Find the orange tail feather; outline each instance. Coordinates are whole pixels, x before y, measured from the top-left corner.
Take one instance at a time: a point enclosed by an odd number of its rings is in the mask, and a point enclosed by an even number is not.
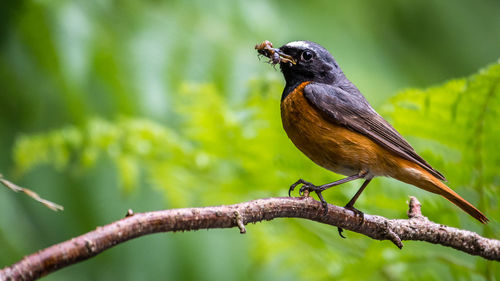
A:
[[[457,206],[482,223],[487,223],[489,220],[483,213],[439,180],[423,169],[415,164],[412,163],[401,169],[394,177],[395,178],[402,181],[416,186],[430,192],[438,194],[442,196]]]
[[[476,219],[482,223],[488,223],[489,219],[480,211],[474,206],[459,195],[443,183],[437,179],[433,177],[433,185],[440,191],[434,192],[441,195],[460,208]]]

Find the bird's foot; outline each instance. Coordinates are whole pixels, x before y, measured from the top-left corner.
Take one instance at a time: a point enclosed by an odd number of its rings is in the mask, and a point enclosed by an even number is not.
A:
[[[348,205],[347,204],[344,208],[351,211],[355,213],[355,215],[361,217],[361,222],[365,221],[364,220],[364,213],[361,211],[357,209],[352,206]]]
[[[299,195],[302,196],[306,196],[311,192],[316,192],[324,209],[324,214],[326,214],[328,210],[328,205],[326,201],[323,197],[321,192],[325,190],[326,189],[322,186],[317,186],[313,184],[302,179],[299,179],[299,180],[290,186],[288,194],[291,196],[291,192],[299,185],[302,184],[302,185],[299,190]]]
[[[353,212],[354,212],[356,217],[360,216],[359,217],[361,218],[360,225],[363,224],[364,220],[364,213],[361,211],[355,208],[351,204],[347,204],[344,208]],[[338,226],[338,231],[339,235],[343,238],[347,238],[341,233],[343,233],[343,229],[339,227]]]
[[[302,179],[300,179],[290,186],[288,193],[289,197],[291,197],[291,192],[295,190],[295,189],[298,185],[302,184],[302,186],[299,191],[299,195],[302,196],[305,189],[305,187],[315,187],[313,184]]]

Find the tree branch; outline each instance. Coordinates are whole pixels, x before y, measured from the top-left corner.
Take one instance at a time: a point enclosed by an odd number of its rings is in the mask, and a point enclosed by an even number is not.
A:
[[[357,232],[378,240],[389,240],[402,249],[402,240],[413,240],[424,241],[450,247],[472,255],[477,255],[487,259],[500,261],[500,241],[482,237],[472,232],[442,225],[432,222],[422,215],[420,211],[420,204],[416,198],[410,197],[409,219],[395,219],[391,220],[383,217],[365,214],[363,220],[351,211],[334,205],[328,205],[328,214],[324,214],[321,204],[310,197],[291,198],[287,197],[261,199],[237,204],[211,207],[176,209],[134,214],[130,209],[126,217],[122,219],[75,238],[50,247],[28,256],[13,265],[0,270],[0,280],[34,280],[64,267],[92,257],[107,249],[131,239],[148,234],[160,232],[184,231],[201,229],[238,227],[241,233],[246,233],[244,224],[285,217],[303,218]]]
[[[29,189],[21,187],[11,182],[4,178],[2,174],[0,174],[0,182],[1,184],[15,192],[21,192],[27,195],[33,199],[41,203],[47,207],[48,208],[54,211],[60,211],[64,210],[64,207],[48,200],[42,198],[35,192]]]

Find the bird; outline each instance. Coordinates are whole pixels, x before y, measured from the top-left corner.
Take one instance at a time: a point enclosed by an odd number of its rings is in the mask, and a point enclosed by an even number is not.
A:
[[[377,113],[359,90],[346,76],[330,52],[319,44],[309,41],[293,41],[275,49],[269,40],[255,46],[259,54],[268,57],[271,64],[278,64],[285,80],[285,84],[281,99],[281,116],[283,128],[294,145],[314,163],[335,173],[347,177],[327,184],[315,185],[301,178],[289,187],[289,195],[300,184],[299,195],[306,191],[316,193],[326,213],[328,206],[321,193],[332,187],[358,179],[364,179],[362,185],[345,207],[363,218],[363,213],[354,207],[355,202],[374,177],[389,177],[442,196],[482,223],[488,223],[488,217],[446,185],[444,176],[423,159],[396,129]],[[343,237],[341,227],[338,234]]]

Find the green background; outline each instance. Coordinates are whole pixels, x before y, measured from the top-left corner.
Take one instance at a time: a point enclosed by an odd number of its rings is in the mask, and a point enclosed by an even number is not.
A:
[[[281,128],[279,101],[284,82],[279,72],[258,58],[253,45],[269,39],[277,46],[296,40],[316,41],[331,51],[347,75],[373,104],[415,147],[417,151],[448,178],[450,186],[480,208],[493,221],[485,227],[442,198],[389,179],[375,179],[356,204],[360,210],[393,218],[406,218],[408,195],[415,195],[422,201],[424,215],[440,223],[471,230],[489,237],[500,239],[498,196],[500,161],[499,143],[500,75],[498,64],[470,78],[443,83],[451,79],[468,76],[497,61],[500,54],[500,1],[481,1],[130,1],[93,0],[85,1],[1,1],[0,12],[0,172],[9,179],[65,206],[64,212],[53,212],[23,195],[0,188],[0,267],[10,265],[28,254],[86,232],[123,217],[129,208],[139,212],[171,208],[228,204],[273,196],[285,196],[288,186],[300,177],[320,185],[341,178],[313,164],[292,145]],[[347,231],[348,240],[339,238],[337,229],[298,219],[282,219],[248,226],[246,235],[240,235],[236,229],[153,235],[133,240],[107,251],[94,258],[51,274],[43,280],[448,280],[500,280],[499,265],[443,247],[419,242],[406,242],[402,251],[389,242],[376,241]],[[358,188],[360,181],[323,193],[328,202],[343,206]],[[430,88],[421,91],[408,88]]]

